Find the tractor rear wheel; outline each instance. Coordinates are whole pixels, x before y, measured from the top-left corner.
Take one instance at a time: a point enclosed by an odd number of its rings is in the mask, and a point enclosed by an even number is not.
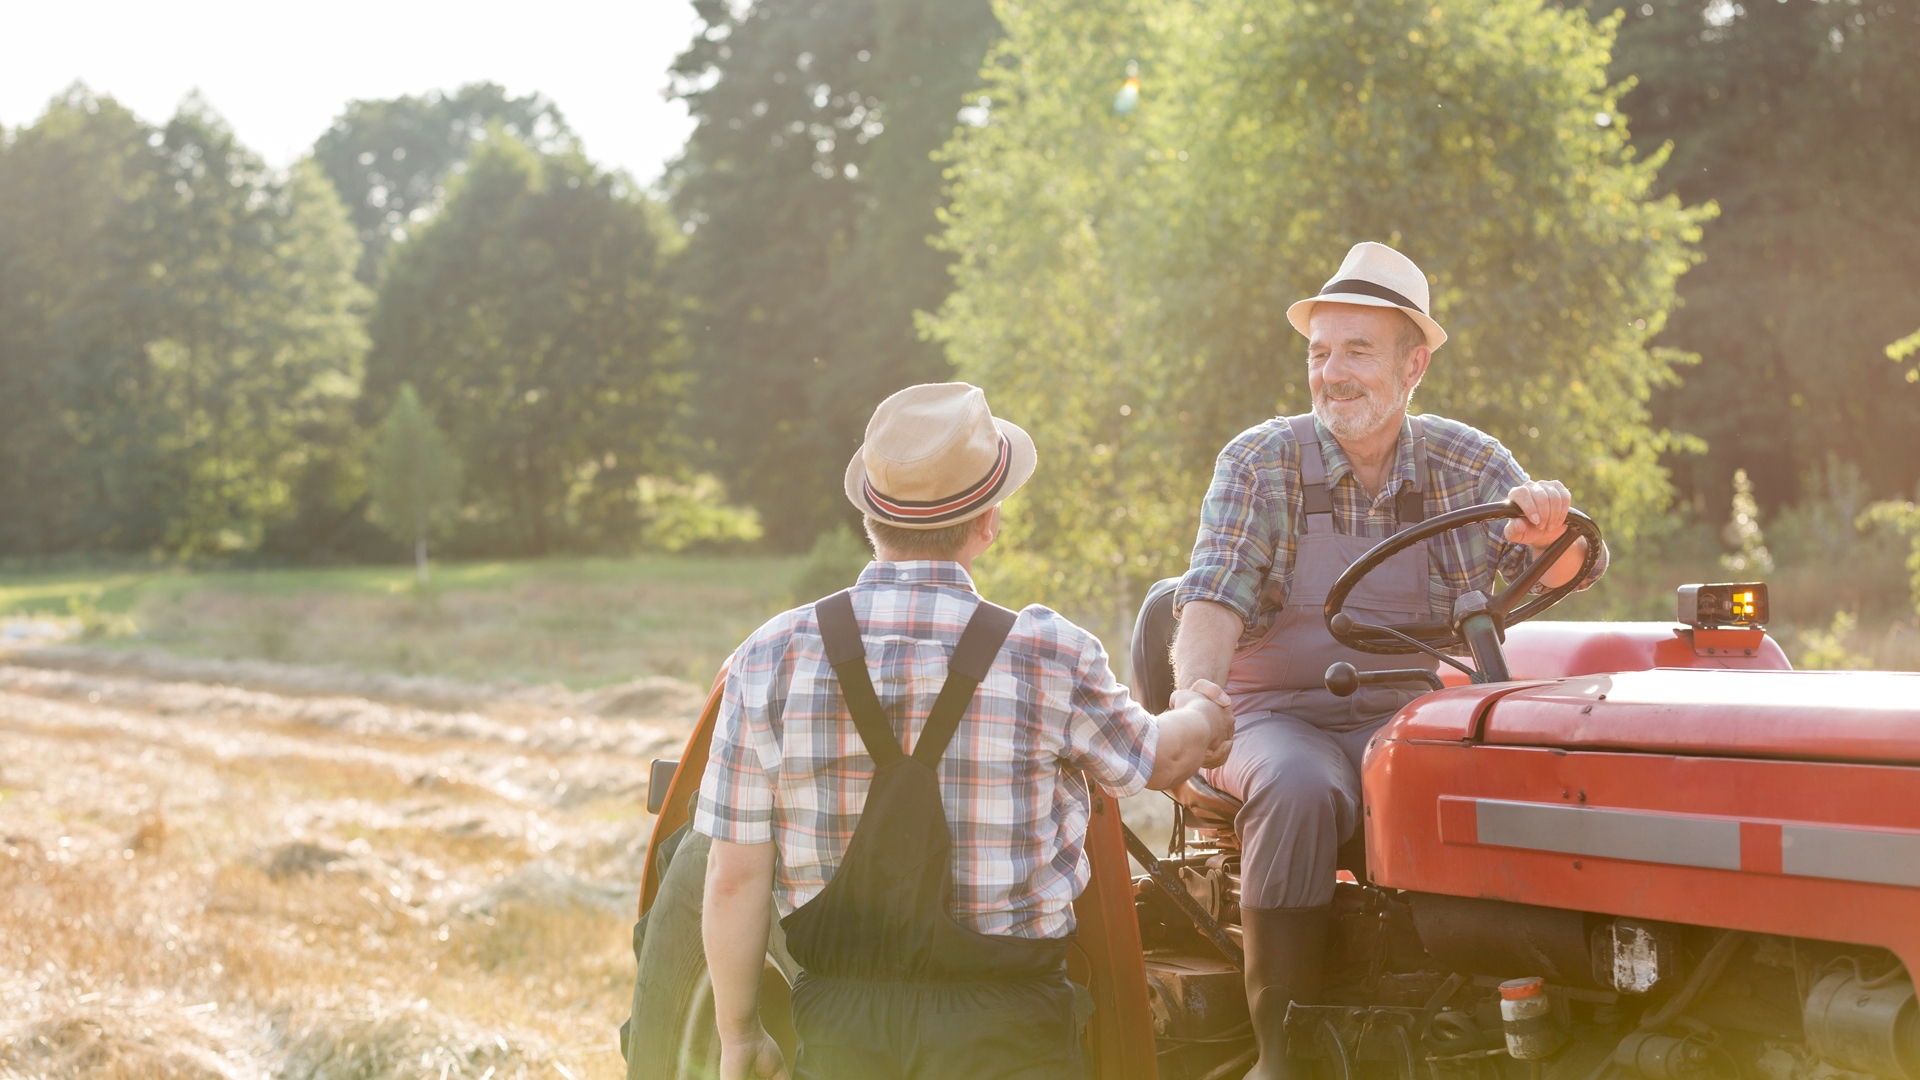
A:
[[[701,934],[701,904],[709,839],[691,831],[680,843],[665,871],[657,897],[636,937],[637,975],[627,1043],[629,1080],[705,1080],[718,1074],[720,1044]],[[760,1006],[762,1022],[781,1047],[791,1066],[796,1043],[790,1012],[791,984],[799,969],[786,950],[777,920],[770,933],[768,954],[761,981]]]

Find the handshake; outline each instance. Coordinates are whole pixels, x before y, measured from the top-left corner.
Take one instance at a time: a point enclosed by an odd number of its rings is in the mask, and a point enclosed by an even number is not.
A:
[[[1177,690],[1170,696],[1170,710],[1161,716],[1161,757],[1168,773],[1178,772],[1179,776],[1160,776],[1164,769],[1155,767],[1156,779],[1171,779],[1170,787],[1182,782],[1199,768],[1216,768],[1225,763],[1231,750],[1234,725],[1230,698],[1218,684],[1199,678],[1187,689]]]

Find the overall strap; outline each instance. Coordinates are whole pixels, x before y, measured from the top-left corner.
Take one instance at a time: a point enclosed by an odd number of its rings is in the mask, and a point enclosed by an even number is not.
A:
[[[829,662],[838,680],[851,717],[865,748],[877,767],[884,766],[904,756],[876,694],[866,666],[864,647],[849,588],[815,602],[814,609]]]
[[[930,768],[936,766],[955,733],[979,683],[984,680],[1017,618],[1017,613],[983,600],[978,603],[949,661],[949,674],[935,700],[912,756]]]
[[[1299,449],[1303,507],[1308,533],[1334,533],[1332,498],[1326,484],[1326,471],[1319,438],[1313,417],[1311,413],[1293,417],[1288,421]]]
[[[1424,493],[1432,489],[1427,445],[1422,417],[1411,414],[1408,419],[1412,450],[1416,472],[1416,480],[1412,487],[1401,492],[1397,498],[1395,512],[1398,530],[1425,520],[1424,503]]]

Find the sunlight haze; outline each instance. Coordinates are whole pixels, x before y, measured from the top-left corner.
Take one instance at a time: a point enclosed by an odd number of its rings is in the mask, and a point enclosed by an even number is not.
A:
[[[0,68],[0,125],[12,128],[34,122],[50,99],[77,81],[119,100],[148,121],[163,122],[196,89],[247,145],[275,165],[287,165],[306,152],[350,100],[387,98],[482,81],[499,82],[515,95],[538,91],[555,100],[595,161],[651,184],[692,127],[681,104],[662,99],[669,64],[692,36],[697,20],[688,0],[642,0],[627,3],[566,0],[540,5],[434,0],[398,5],[349,0],[327,5],[266,5],[206,0],[184,4],[109,2],[85,5],[6,3],[7,47]]]

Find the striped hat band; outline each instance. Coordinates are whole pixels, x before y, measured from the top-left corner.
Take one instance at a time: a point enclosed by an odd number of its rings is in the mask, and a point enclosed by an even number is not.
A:
[[[870,480],[863,481],[863,491],[871,509],[890,522],[926,527],[964,519],[995,498],[1007,480],[1011,458],[1011,445],[1005,435],[999,435],[999,451],[995,463],[986,476],[965,491],[955,496],[929,502],[918,502],[892,499],[876,490]]]

